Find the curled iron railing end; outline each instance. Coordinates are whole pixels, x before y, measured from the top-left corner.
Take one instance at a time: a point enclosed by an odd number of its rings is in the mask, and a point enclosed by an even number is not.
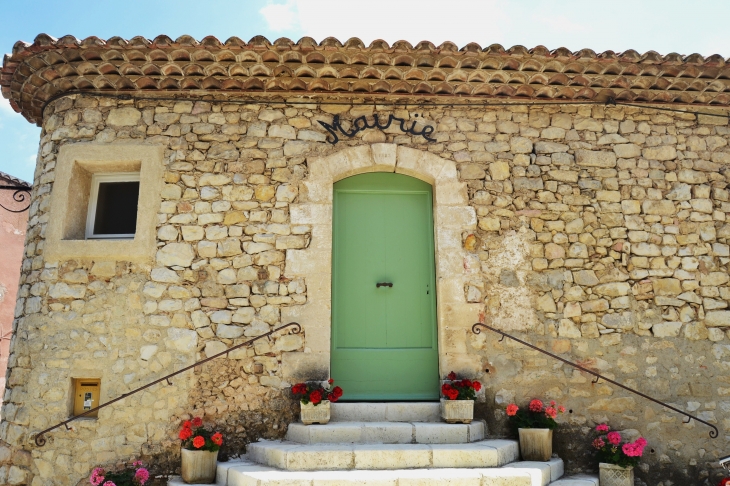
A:
[[[717,427],[713,425],[711,425],[709,426],[713,429],[709,432],[710,437],[713,438],[713,439],[718,437],[719,433],[719,431]]]
[[[480,323],[475,323],[472,327],[472,332],[475,334],[480,334],[481,332],[481,330],[479,328],[479,326],[484,326],[484,324]]]
[[[4,186],[0,185],[0,189],[9,190],[14,190],[12,197],[13,201],[20,203],[25,203],[28,198],[28,205],[18,210],[11,209],[1,204],[0,205],[3,209],[9,212],[16,213],[20,213],[25,211],[29,209],[30,205],[30,196],[31,188],[28,188],[16,186]]]
[[[44,435],[42,434],[37,434],[34,439],[35,444],[40,447],[43,447],[46,443],[47,442]]]
[[[296,334],[300,333],[302,329],[300,324],[296,322],[291,322],[293,323],[289,323],[288,326],[293,326],[293,328],[292,330],[294,334]]]

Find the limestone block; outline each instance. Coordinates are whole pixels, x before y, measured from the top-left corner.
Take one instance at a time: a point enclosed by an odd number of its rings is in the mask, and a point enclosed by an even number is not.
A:
[[[244,328],[236,325],[231,325],[219,324],[216,328],[216,336],[223,339],[234,339],[242,336],[244,332]]]
[[[380,171],[386,169],[391,172],[395,170],[395,168],[397,157],[397,144],[381,143],[376,143],[371,145],[371,151],[373,160],[376,166],[378,166]]]
[[[125,107],[121,108],[114,108],[110,111],[106,121],[108,125],[117,126],[132,126],[136,125],[140,122],[142,115],[140,111],[132,107]]]
[[[364,445],[357,448],[354,452],[354,464],[356,469],[397,469],[422,468],[430,466],[431,462],[431,449],[428,445],[412,444],[391,444],[387,445],[377,444],[375,445]]]
[[[184,243],[168,243],[158,251],[156,259],[158,264],[165,266],[179,266],[186,267],[190,266],[195,255],[191,245]]]
[[[397,150],[397,160],[395,172],[409,175],[433,184],[439,176],[444,167],[448,165],[453,165],[453,162],[447,160],[430,153],[398,145]]]
[[[593,290],[596,294],[604,296],[613,297],[617,297],[629,294],[630,290],[630,284],[626,282],[612,282],[608,283],[602,284],[596,286]]]
[[[436,200],[436,205],[462,206],[466,206],[469,202],[466,183],[453,181],[437,181],[434,187],[434,196]]]
[[[716,311],[712,311],[706,312],[704,322],[705,326],[710,327],[726,327],[730,326],[730,311],[714,310]]]
[[[218,341],[208,341],[205,346],[204,351],[206,357],[210,357],[223,352],[228,348],[225,343]]]
[[[666,278],[664,279],[656,279],[652,282],[655,295],[668,296],[672,296],[680,294],[682,290],[680,282],[678,279],[670,278]]]
[[[551,293],[547,293],[537,299],[536,306],[537,310],[545,312],[549,312],[553,313],[557,311],[556,305]]]
[[[633,314],[630,312],[606,314],[601,318],[601,324],[610,329],[614,329],[629,330],[633,328]]]
[[[446,227],[458,227],[464,230],[476,229],[477,221],[476,212],[474,208],[470,206],[448,206],[444,207],[437,207],[435,217],[437,226]]]
[[[106,278],[112,277],[116,275],[116,262],[110,261],[95,261],[90,271],[91,274],[97,277]]]
[[[489,165],[489,169],[492,180],[499,181],[508,179],[510,176],[510,167],[508,162],[504,161],[497,161],[499,162],[494,162]]]
[[[558,335],[561,337],[571,339],[577,339],[581,338],[581,334],[580,330],[576,324],[572,320],[568,319],[561,319],[558,329]]]
[[[613,149],[617,157],[622,158],[633,158],[641,156],[641,148],[635,144],[628,143],[626,144],[622,144],[614,145]]]
[[[592,286],[598,285],[599,281],[595,274],[594,270],[582,270],[573,272],[574,282],[579,285]]]
[[[181,283],[182,281],[181,277],[174,271],[165,267],[158,267],[151,270],[151,279],[156,282],[169,283]]]
[[[331,225],[332,219],[332,206],[328,204],[292,204],[290,207],[290,216],[291,224],[316,224]]]
[[[198,337],[197,331],[171,327],[167,329],[167,337],[165,341],[165,346],[170,350],[174,349],[175,350],[186,353],[193,353],[197,349]]]
[[[576,161],[578,165],[591,167],[610,168],[615,167],[617,162],[616,154],[613,152],[584,150],[576,150]]]
[[[537,141],[534,145],[535,152],[538,154],[543,154],[564,153],[569,150],[569,146],[564,144],[552,142]]]
[[[510,139],[510,146],[511,152],[516,154],[521,153],[531,153],[533,149],[533,144],[531,140],[527,138],[523,137],[514,137]]]
[[[643,149],[642,154],[645,159],[664,161],[673,160],[677,158],[677,152],[675,146],[660,146],[656,147],[648,147]]]
[[[478,164],[463,164],[460,169],[460,179],[465,180],[477,180],[485,178],[486,173],[482,166]]]
[[[86,285],[69,285],[64,282],[60,282],[51,286],[49,290],[49,297],[56,299],[83,299],[86,293]]]
[[[654,336],[660,338],[675,337],[679,336],[682,324],[681,322],[663,322],[654,324],[651,329]]]

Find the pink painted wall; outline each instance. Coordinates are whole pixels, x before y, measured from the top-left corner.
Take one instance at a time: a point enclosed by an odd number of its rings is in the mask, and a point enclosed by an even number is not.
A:
[[[2,403],[3,396],[5,389],[5,378],[17,293],[27,224],[28,210],[21,213],[12,213],[0,207],[0,403]],[[13,191],[2,190],[0,194],[0,205],[13,209],[21,209],[26,204],[20,205],[12,199]],[[0,176],[0,185],[10,184],[15,185],[15,181],[7,180]],[[26,201],[30,199],[28,194]]]

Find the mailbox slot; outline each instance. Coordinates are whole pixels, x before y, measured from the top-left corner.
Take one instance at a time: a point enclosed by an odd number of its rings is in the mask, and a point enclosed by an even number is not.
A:
[[[74,398],[73,415],[78,415],[83,413],[96,407],[100,404],[100,379],[74,379]],[[98,410],[83,417],[96,418],[98,414]]]

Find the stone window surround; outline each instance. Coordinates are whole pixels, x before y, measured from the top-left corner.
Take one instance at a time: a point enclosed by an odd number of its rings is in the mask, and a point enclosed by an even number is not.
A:
[[[159,209],[164,167],[164,147],[156,145],[126,144],[77,143],[61,147],[57,159],[55,180],[52,191],[46,242],[44,252],[46,261],[59,261],[79,258],[119,261],[152,262],[156,248],[156,215]],[[106,239],[85,239],[85,228],[89,202],[91,175],[97,173],[134,172],[140,172],[140,190],[136,232],[133,239],[114,240]]]
[[[282,322],[300,322],[305,335],[305,352],[287,352],[282,355],[282,370],[284,379],[291,382],[329,377],[331,326],[331,272],[333,184],[346,177],[369,172],[393,172],[417,178],[431,184],[434,190],[434,219],[437,298],[437,318],[440,375],[444,375],[453,369],[480,371],[480,364],[467,354],[466,346],[467,334],[482,310],[481,304],[466,303],[464,287],[471,271],[465,263],[466,253],[462,245],[462,232],[476,229],[477,219],[475,209],[469,205],[466,184],[459,181],[455,163],[428,152],[387,143],[367,145],[347,148],[328,156],[308,159],[309,177],[301,183],[300,197],[304,202],[290,206],[291,224],[312,226],[311,246],[302,250],[287,250],[285,275],[290,278],[305,278],[308,300],[305,305],[282,308]]]

